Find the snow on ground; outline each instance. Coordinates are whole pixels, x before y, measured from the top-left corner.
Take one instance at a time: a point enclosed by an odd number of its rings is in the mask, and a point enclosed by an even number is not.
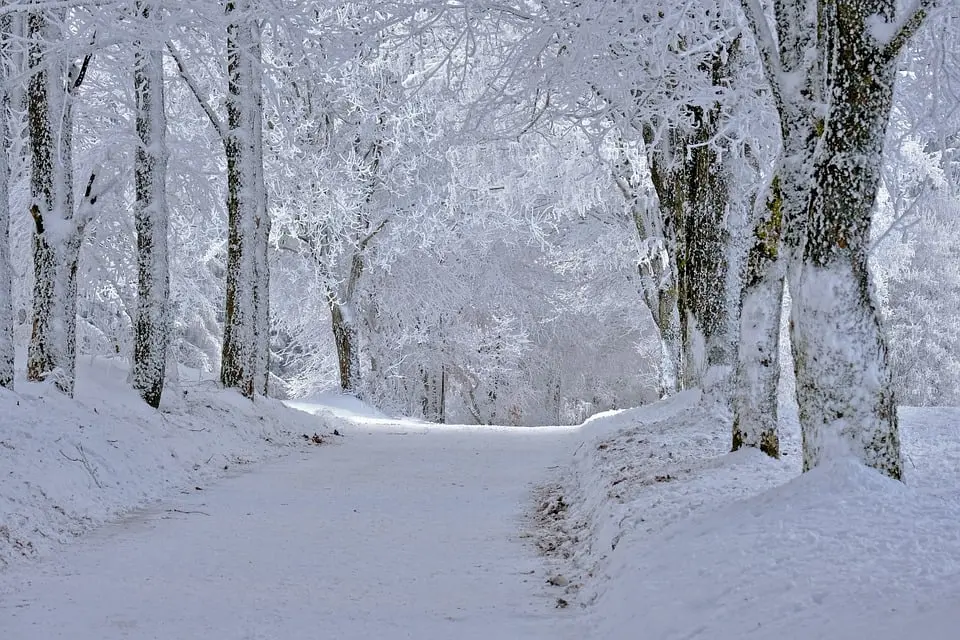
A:
[[[294,404],[300,412],[266,400],[253,403],[203,384],[169,394],[162,411],[150,411],[129,391],[124,371],[108,361],[84,362],[76,403],[36,385],[22,385],[18,394],[0,392],[0,556],[8,566],[0,574],[0,640],[209,639],[417,638],[422,639],[651,639],[953,639],[960,619],[960,409],[902,410],[906,486],[842,459],[802,475],[795,416],[784,410],[783,458],[776,462],[752,450],[730,454],[727,418],[693,391],[651,406],[595,416],[580,428],[457,427],[391,418],[353,399],[329,395]],[[315,447],[302,437],[317,432],[329,446]],[[56,544],[109,521],[67,547]],[[243,465],[289,454],[262,465]]]
[[[523,519],[533,486],[570,445],[570,428],[433,427],[408,421],[387,425],[376,419],[338,426],[345,436],[296,459],[290,457],[105,527],[59,556],[0,576],[0,638],[19,640],[110,640],[123,638],[234,639],[290,640],[395,638],[485,640],[495,639],[580,638],[572,611],[558,609],[544,582],[543,561],[523,533],[529,523]],[[304,407],[320,414],[325,407]]]
[[[316,394],[307,398],[285,402],[289,406],[316,415],[329,414],[337,418],[372,423],[389,424],[396,421],[378,409],[352,396],[336,392],[325,392]]]
[[[585,424],[570,467],[541,495],[539,545],[553,557],[557,594],[581,610],[591,638],[711,639],[770,638],[922,638],[929,640],[956,638],[960,615],[960,410],[903,410],[902,423],[909,485],[894,482],[850,461],[840,460],[801,476],[796,423],[787,425],[782,461],[774,461],[752,450],[728,454],[729,436],[720,419],[691,392],[652,406],[601,417]]]
[[[166,392],[160,412],[147,407],[126,383],[127,370],[116,361],[82,358],[78,364],[77,400],[70,400],[47,386],[18,381],[17,393],[0,389],[0,566],[51,551],[85,531],[173,494],[202,491],[208,482],[250,463],[279,456],[293,444],[311,444],[301,436],[330,431],[325,420],[307,416],[270,400],[251,401],[204,383]]]

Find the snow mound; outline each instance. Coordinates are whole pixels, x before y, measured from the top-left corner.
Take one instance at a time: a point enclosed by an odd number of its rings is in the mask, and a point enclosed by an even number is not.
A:
[[[307,398],[285,402],[290,407],[316,415],[329,414],[338,418],[359,422],[372,420],[379,421],[386,421],[392,418],[371,405],[353,396],[337,392],[325,392],[313,395]]]
[[[780,487],[717,512],[679,524],[646,545],[633,544],[611,564],[611,581],[596,611],[602,638],[633,638],[637,629],[659,639],[684,638],[699,629],[712,638],[774,637],[779,638],[875,638],[907,612],[917,612],[944,595],[960,574],[960,533],[955,525],[960,512],[960,503],[925,496],[852,461],[840,460],[819,468]]]
[[[796,425],[786,425],[783,461],[774,461],[753,450],[730,454],[726,422],[700,403],[696,394],[686,394],[646,408],[625,412],[588,426],[569,469],[541,503],[541,548],[554,554],[555,570],[570,577],[563,598],[580,604],[597,639],[652,638],[663,640],[699,637],[720,640],[747,638],[954,638],[960,618],[960,530],[960,496],[956,464],[946,470],[959,450],[956,429],[960,412],[904,411],[904,446],[911,473],[909,486],[889,479],[851,460],[835,460],[801,476]]]
[[[293,444],[312,444],[302,436],[331,430],[326,420],[286,408],[278,401],[263,398],[253,402],[209,383],[165,392],[160,412],[147,407],[126,383],[127,369],[115,361],[82,359],[78,364],[77,399],[70,400],[47,386],[18,381],[17,393],[0,389],[0,469],[4,470],[0,487],[0,568],[22,558],[41,554],[91,528],[178,492],[202,491],[202,485],[246,464],[278,456]]]

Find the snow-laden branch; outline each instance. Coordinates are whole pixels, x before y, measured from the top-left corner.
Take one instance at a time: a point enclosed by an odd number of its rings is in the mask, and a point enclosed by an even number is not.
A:
[[[918,0],[916,7],[908,13],[907,17],[899,27],[892,24],[891,37],[884,47],[884,56],[888,58],[896,57],[921,26],[931,9],[938,4],[939,0]],[[876,38],[876,28],[874,34]]]
[[[47,10],[53,11],[73,8],[94,6],[100,8],[112,5],[121,4],[124,0],[101,0],[98,2],[91,2],[91,0],[36,0],[28,4],[5,4],[5,6],[0,6],[0,16],[10,15],[20,12],[33,12]]]
[[[227,132],[226,128],[210,105],[208,101],[203,95],[196,81],[189,72],[183,59],[178,50],[172,41],[166,41],[168,51],[178,67],[179,74],[191,91],[213,126],[223,141],[227,140]]]
[[[96,204],[101,197],[118,186],[122,180],[119,173],[110,180],[105,182],[100,177],[103,168],[95,167],[91,172],[81,201],[78,206],[75,218],[75,225],[78,232],[82,235],[86,227],[94,218],[96,211]]]
[[[741,0],[741,5],[752,31],[763,62],[764,71],[771,88],[775,102],[779,108],[783,102],[782,64],[775,38],[758,0]]]

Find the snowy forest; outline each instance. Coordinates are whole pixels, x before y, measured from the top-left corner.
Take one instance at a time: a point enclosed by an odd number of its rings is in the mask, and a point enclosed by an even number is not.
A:
[[[811,640],[956,640],[960,621],[960,0],[0,0],[0,639],[420,640]]]
[[[831,442],[843,442],[871,466],[900,477],[897,405],[945,405],[960,402],[960,333],[952,314],[960,305],[960,226],[960,7],[955,2],[875,0],[844,2],[694,0],[690,2],[587,0],[329,2],[325,0],[6,0],[0,8],[3,104],[0,114],[0,384],[10,387],[19,375],[73,395],[78,357],[112,357],[130,362],[130,384],[151,407],[185,380],[215,379],[249,397],[303,398],[335,387],[384,410],[437,422],[518,425],[575,424],[600,411],[638,406],[695,386],[731,411],[732,447],[753,446],[778,456],[777,393],[782,359],[793,364],[808,469]]]

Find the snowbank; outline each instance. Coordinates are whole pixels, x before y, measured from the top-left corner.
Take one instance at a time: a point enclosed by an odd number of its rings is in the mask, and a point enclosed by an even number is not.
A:
[[[545,495],[540,510],[540,547],[552,555],[564,603],[581,606],[597,639],[652,638],[659,640],[699,637],[721,640],[745,638],[954,638],[960,619],[960,472],[960,410],[905,410],[902,414],[909,487],[850,461],[838,461],[801,476],[796,426],[784,433],[784,458],[777,462],[751,450],[728,454],[729,436],[721,424],[692,392],[652,406],[608,416],[587,425],[570,467]]]
[[[391,421],[391,417],[369,404],[364,402],[353,396],[337,392],[324,392],[293,401],[287,401],[286,405],[317,415],[326,413],[338,418],[354,421]]]
[[[204,484],[245,464],[275,457],[291,445],[312,446],[303,436],[329,432],[328,421],[287,408],[277,401],[265,399],[252,402],[207,383],[165,393],[160,412],[148,408],[129,387],[125,368],[113,361],[83,359],[78,365],[77,399],[71,400],[45,386],[19,381],[17,393],[0,390],[0,568],[19,558],[40,554],[91,528],[178,492],[202,491]]]

